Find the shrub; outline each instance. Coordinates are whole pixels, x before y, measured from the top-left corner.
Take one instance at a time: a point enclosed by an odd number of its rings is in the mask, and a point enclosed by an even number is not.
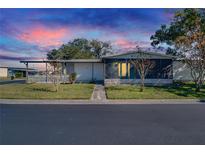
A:
[[[14,76],[11,76],[11,80],[14,80]]]
[[[73,84],[74,83],[75,83],[77,76],[78,75],[74,72],[75,73],[71,73],[69,76],[69,82]]]
[[[172,84],[176,87],[180,87],[185,85],[186,83],[183,81],[176,81]]]
[[[22,78],[23,77],[23,73],[21,72],[16,72],[15,75],[16,78]]]

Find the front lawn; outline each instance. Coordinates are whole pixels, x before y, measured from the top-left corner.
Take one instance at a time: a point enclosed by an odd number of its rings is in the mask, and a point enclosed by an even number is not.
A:
[[[200,99],[204,99],[205,97],[205,85],[203,88],[201,91],[202,92],[195,93],[194,84],[192,83],[188,83],[183,85],[178,86],[174,85],[170,86],[156,87],[150,86],[145,88],[144,92],[139,92],[139,87],[135,85],[126,85],[112,86],[106,87],[106,92],[108,100],[109,99],[193,99],[197,98]]]
[[[0,85],[0,98],[3,99],[8,99],[6,98],[13,99],[89,99],[91,96],[93,91],[94,85],[92,84],[60,84],[60,86],[58,92],[55,91],[54,88],[55,89],[53,85],[48,83],[36,83],[34,84],[12,84]]]
[[[7,77],[0,77],[0,81],[11,80],[11,78]]]

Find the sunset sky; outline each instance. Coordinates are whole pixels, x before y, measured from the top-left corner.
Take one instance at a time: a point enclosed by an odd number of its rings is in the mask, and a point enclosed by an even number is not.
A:
[[[163,24],[169,23],[173,15],[173,9],[0,9],[0,65],[14,65],[19,64],[19,60],[26,59],[35,59],[37,60],[46,58],[46,54],[50,49],[57,48],[63,44],[75,38],[98,39],[104,41],[110,41],[113,47],[113,50],[117,52],[128,51],[138,45],[142,47],[150,47],[150,36]]]

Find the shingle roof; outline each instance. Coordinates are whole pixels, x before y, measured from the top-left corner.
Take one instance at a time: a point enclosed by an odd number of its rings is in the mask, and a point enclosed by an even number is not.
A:
[[[102,57],[104,59],[109,59],[113,58],[122,57],[124,56],[138,54],[139,53],[148,55],[152,55],[153,57],[153,55],[159,57],[159,58],[162,57],[171,59],[175,59],[176,57],[160,53],[156,52],[142,51],[132,51],[124,53],[110,55]]]

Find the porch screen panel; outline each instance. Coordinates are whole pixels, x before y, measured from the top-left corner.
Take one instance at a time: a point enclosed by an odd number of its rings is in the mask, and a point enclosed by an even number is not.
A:
[[[150,79],[171,79],[172,77],[172,60],[170,59],[152,59],[152,60],[155,64],[154,68],[150,69],[148,73],[145,78]]]
[[[174,78],[172,76],[172,60],[170,59],[151,59],[151,60],[154,64],[154,68],[150,69],[149,70],[146,76],[145,75],[145,79],[170,79]],[[130,69],[130,79],[140,79],[140,77],[139,73],[133,65],[134,64],[131,64]]]
[[[172,60],[170,59],[167,60],[166,58],[166,60],[162,59],[161,60],[161,65],[160,63],[161,69],[161,78],[166,79],[172,79],[173,77],[173,75],[172,70],[173,72],[172,64]]]
[[[114,62],[109,62],[105,64],[105,78],[108,79],[117,79],[118,77],[118,62],[112,61]]]
[[[157,79],[161,78],[161,72],[160,59],[152,59],[150,60],[152,64],[153,62],[154,67],[148,70],[148,72],[146,76],[144,77],[147,79]]]

